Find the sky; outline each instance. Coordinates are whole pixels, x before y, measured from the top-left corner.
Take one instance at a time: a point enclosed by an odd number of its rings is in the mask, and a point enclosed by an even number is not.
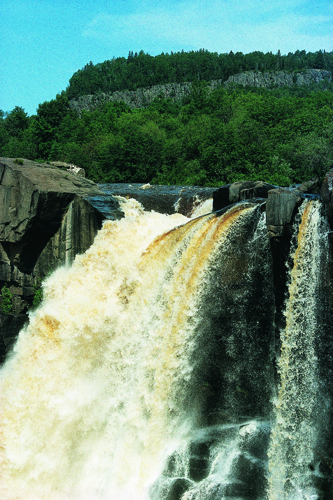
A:
[[[1,35],[0,39],[0,109],[8,113],[16,106],[22,107],[30,115],[35,114],[39,104],[55,98],[57,94],[66,89],[73,74],[91,61],[95,64],[120,56],[127,57],[129,51],[137,52],[141,50],[154,56],[163,53],[204,49],[218,53],[241,52],[246,53],[257,51],[287,54],[300,49],[311,53],[320,50],[333,51],[333,0],[276,0],[272,2],[265,0],[56,0],[0,0]]]

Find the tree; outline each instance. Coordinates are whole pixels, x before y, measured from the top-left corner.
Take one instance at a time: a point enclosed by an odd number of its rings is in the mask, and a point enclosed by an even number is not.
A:
[[[25,129],[29,126],[29,117],[22,107],[16,106],[6,117],[4,120],[4,126],[8,133],[12,137],[20,137]]]
[[[322,51],[318,51],[316,54],[316,56],[314,62],[314,68],[317,69],[324,69],[325,67],[325,62],[324,55]]]

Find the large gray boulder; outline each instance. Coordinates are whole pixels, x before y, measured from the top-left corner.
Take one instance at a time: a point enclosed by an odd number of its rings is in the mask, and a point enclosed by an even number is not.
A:
[[[240,181],[220,187],[220,188],[213,192],[213,211],[217,211],[222,209],[231,204],[247,200],[252,200],[258,198],[267,198],[269,191],[275,188],[276,186],[260,181]]]
[[[85,178],[49,164],[39,164],[32,161],[0,158],[0,291],[6,284],[12,296],[12,309],[9,314],[0,314],[0,356],[3,356],[3,350],[8,348],[10,342],[4,339],[13,339],[22,325],[28,308],[32,303],[37,287],[47,274],[60,265],[71,263],[77,254],[84,253],[91,245],[97,232],[100,228],[105,217],[101,212],[91,205],[89,198],[104,195],[96,184]]]
[[[270,190],[268,194],[268,198],[266,204],[266,219],[268,231],[270,236],[282,236],[291,232],[292,221],[295,210],[301,203],[303,199],[301,194],[289,189],[277,188],[276,189]]]

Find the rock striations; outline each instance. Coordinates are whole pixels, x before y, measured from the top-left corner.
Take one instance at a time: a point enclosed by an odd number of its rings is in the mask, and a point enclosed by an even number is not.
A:
[[[143,108],[148,106],[156,98],[160,95],[166,98],[170,98],[176,101],[180,101],[185,97],[189,95],[192,87],[192,83],[189,82],[185,83],[172,83],[141,88],[134,91],[129,91],[125,90],[108,93],[101,92],[93,95],[86,95],[70,101],[70,108],[76,110],[80,115],[83,110],[91,111],[108,102],[117,102],[122,101],[132,108]],[[331,81],[333,75],[330,71],[318,69],[309,69],[298,72],[279,71],[269,72],[249,71],[231,76],[224,83],[222,79],[210,81],[208,86],[209,92],[222,85],[227,87],[233,84],[256,87],[263,87],[270,88],[297,85],[297,86],[308,85],[325,80]]]

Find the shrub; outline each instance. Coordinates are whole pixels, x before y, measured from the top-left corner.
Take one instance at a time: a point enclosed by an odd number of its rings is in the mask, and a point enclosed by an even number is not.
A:
[[[23,165],[24,164],[24,160],[22,159],[17,158],[14,160],[14,164],[15,163],[19,165]]]
[[[33,299],[33,303],[32,305],[35,310],[38,306],[39,306],[43,299],[43,292],[42,288],[37,288]]]
[[[38,279],[37,281],[33,286],[35,290],[35,294],[33,299],[32,308],[35,309],[40,305],[43,299],[43,291],[41,282]]]
[[[12,295],[10,291],[6,285],[4,285],[1,290],[1,300],[0,309],[2,313],[6,314],[10,314],[12,310],[13,307],[12,302]]]

